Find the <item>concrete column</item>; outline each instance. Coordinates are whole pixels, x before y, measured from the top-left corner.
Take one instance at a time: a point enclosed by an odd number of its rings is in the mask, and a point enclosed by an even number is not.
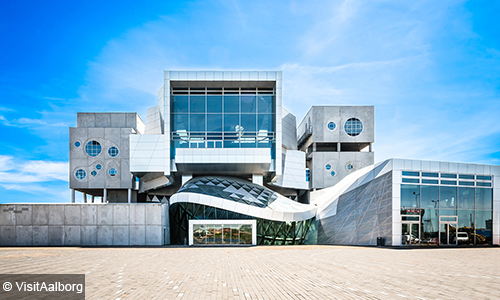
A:
[[[103,193],[102,203],[107,203],[107,189],[105,189],[104,188]]]
[[[313,150],[311,151],[316,152],[316,143],[313,143]]]
[[[91,198],[91,203],[94,203],[95,199],[95,197],[93,194]]]
[[[87,194],[85,193],[83,193],[83,203],[87,203]]]
[[[372,143],[369,143],[369,152],[373,152],[373,147]]]
[[[263,175],[255,174],[253,174],[252,177],[252,182],[256,184],[263,185]]]
[[[183,185],[192,178],[192,175],[182,175],[182,185]]]
[[[337,152],[341,152],[341,143],[339,143],[341,142],[337,143]]]
[[[132,203],[131,202],[132,191],[129,187],[128,192],[128,203]]]
[[[75,203],[75,190],[73,189],[71,189],[71,203]]]

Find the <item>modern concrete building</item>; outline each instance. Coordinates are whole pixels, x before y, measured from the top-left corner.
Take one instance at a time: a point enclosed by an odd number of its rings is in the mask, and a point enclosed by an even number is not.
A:
[[[282,74],[278,71],[249,72],[183,71],[165,71],[163,84],[158,93],[158,104],[148,110],[145,124],[136,113],[78,113],[76,127],[70,129],[70,185],[73,203],[64,205],[0,205],[0,245],[153,245],[174,244],[207,245],[251,245],[324,244],[375,245],[385,238],[385,244],[394,246],[415,245],[499,244],[500,225],[500,166],[494,166],[392,159],[374,165],[374,106],[312,106],[298,126],[295,116],[282,105]],[[76,204],[76,191],[83,194],[83,202]]]

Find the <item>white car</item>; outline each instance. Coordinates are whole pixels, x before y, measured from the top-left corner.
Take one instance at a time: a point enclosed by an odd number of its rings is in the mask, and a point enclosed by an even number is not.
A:
[[[468,243],[469,241],[468,233],[466,232],[458,232],[457,235],[457,240],[459,244],[464,243]]]

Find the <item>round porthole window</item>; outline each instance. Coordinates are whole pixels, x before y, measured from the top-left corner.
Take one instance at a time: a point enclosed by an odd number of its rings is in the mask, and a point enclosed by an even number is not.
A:
[[[92,140],[87,143],[85,147],[85,151],[89,156],[94,157],[100,154],[102,149],[100,143],[94,140]]]
[[[97,170],[101,170],[102,169],[102,165],[98,164],[97,163],[96,168]]]
[[[91,175],[95,177],[97,175],[97,171],[93,170],[91,173]]]
[[[332,177],[336,175],[336,172],[332,170],[330,173],[330,174]]]
[[[328,129],[333,131],[336,127],[336,124],[333,122],[329,122],[327,125],[327,127]]]
[[[330,164],[326,164],[328,165],[325,165],[326,170],[330,170],[331,169],[331,165]]]
[[[86,177],[86,173],[85,170],[81,169],[78,169],[75,174],[76,178],[80,180],[82,180]]]
[[[81,146],[81,143],[78,141],[77,140],[74,144],[74,146],[78,148],[79,147]]]
[[[110,147],[108,150],[108,154],[112,157],[116,157],[117,156],[119,152],[118,148],[113,146],[114,147]]]
[[[363,129],[363,125],[361,121],[359,119],[355,118],[351,118],[347,120],[344,127],[347,134],[351,136],[355,136],[359,135],[362,131]]]
[[[111,168],[110,170],[109,168],[109,175],[113,177],[117,175],[117,170],[115,168]]]
[[[351,164],[347,164],[346,167],[346,169],[350,171],[354,169],[354,166]]]

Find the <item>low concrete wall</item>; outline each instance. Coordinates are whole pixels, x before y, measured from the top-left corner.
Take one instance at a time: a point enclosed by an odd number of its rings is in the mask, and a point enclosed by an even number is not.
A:
[[[164,245],[170,242],[169,233],[168,204],[0,204],[0,246],[99,246],[122,245]]]

